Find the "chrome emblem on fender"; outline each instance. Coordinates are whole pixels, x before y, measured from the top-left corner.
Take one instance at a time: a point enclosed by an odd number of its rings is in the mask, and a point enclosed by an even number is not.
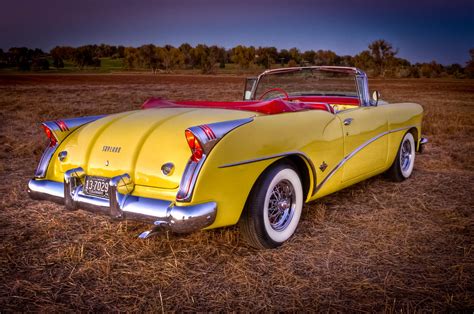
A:
[[[106,160],[105,162],[105,166],[109,166],[109,160]]]
[[[325,171],[328,166],[325,162],[324,160],[323,162],[319,167],[319,169],[323,172]]]
[[[121,147],[108,146],[104,145],[102,148],[102,151],[105,152],[120,153]]]

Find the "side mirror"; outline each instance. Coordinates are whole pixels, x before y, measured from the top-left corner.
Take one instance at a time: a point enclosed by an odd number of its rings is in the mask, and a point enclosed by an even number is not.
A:
[[[374,91],[372,95],[373,103],[376,107],[377,106],[379,99],[380,101],[381,95],[379,91]]]
[[[254,91],[254,85],[256,84],[257,80],[257,78],[253,77],[249,78],[246,78],[245,86],[244,91],[243,100],[251,100],[253,89]]]

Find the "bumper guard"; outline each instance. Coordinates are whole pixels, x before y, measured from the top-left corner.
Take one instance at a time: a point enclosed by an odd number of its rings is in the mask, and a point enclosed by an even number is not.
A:
[[[178,206],[173,202],[164,200],[141,197],[131,195],[134,185],[129,175],[125,174],[111,178],[109,182],[109,199],[90,196],[83,193],[83,184],[86,172],[81,168],[76,168],[65,172],[64,183],[46,180],[33,179],[29,181],[28,192],[31,198],[52,201],[63,204],[68,210],[83,209],[91,212],[105,214],[117,219],[129,219],[153,223],[157,227],[165,227],[176,233],[187,233],[207,227],[214,222],[217,212],[217,206],[216,202],[211,202],[188,206]]]

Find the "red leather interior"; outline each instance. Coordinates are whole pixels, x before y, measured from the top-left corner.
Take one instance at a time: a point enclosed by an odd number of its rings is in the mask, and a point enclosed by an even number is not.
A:
[[[252,111],[267,114],[275,114],[287,112],[293,112],[305,110],[323,110],[334,114],[334,108],[328,104],[359,105],[359,100],[354,97],[303,96],[299,97],[293,97],[288,100],[278,99],[280,98],[260,101],[237,101],[231,102],[209,101],[172,101],[159,98],[150,98],[142,105],[142,109],[155,108],[174,108],[178,107],[199,108],[214,108]]]

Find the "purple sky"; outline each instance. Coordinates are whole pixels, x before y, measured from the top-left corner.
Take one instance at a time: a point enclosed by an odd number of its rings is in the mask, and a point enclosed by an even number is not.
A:
[[[109,44],[138,46],[146,43],[179,45],[185,41],[193,45],[198,43],[215,44],[228,48],[239,44],[283,48],[297,47],[301,50],[331,49],[338,54],[355,54],[365,49],[371,41],[381,38],[386,39],[399,49],[399,56],[414,62],[427,62],[435,60],[444,64],[457,63],[464,65],[469,58],[469,49],[474,47],[474,0],[429,1],[405,0],[331,0],[251,0],[155,0],[86,0],[74,1],[62,0],[3,0],[0,6],[0,48],[7,49],[13,46],[24,46],[48,50],[57,45]]]

